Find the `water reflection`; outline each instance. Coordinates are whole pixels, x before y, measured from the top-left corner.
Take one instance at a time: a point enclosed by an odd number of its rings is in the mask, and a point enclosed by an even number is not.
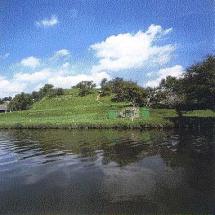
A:
[[[215,203],[215,151],[214,147],[215,133],[211,128],[205,131],[197,130],[164,131],[158,130],[142,131],[84,130],[80,131],[76,130],[40,130],[0,131],[0,214],[47,214],[57,215],[62,214],[142,214],[155,213],[159,214],[172,213],[182,213],[208,214],[213,212]]]

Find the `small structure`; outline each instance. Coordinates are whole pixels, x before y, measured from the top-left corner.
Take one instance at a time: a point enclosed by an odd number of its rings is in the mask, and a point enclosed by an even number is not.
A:
[[[6,113],[8,109],[8,107],[6,103],[5,103],[1,105],[0,106],[0,113]]]
[[[120,110],[119,116],[123,118],[129,118],[133,119],[135,118],[139,118],[140,114],[139,107],[134,107],[135,106],[131,107],[128,107],[124,108],[121,112]]]
[[[115,119],[119,117],[120,118],[129,118],[133,121],[134,119],[139,118],[148,119],[150,117],[150,113],[149,109],[145,107],[141,107],[129,106],[124,108],[120,111],[116,110],[110,110],[107,115],[108,119]]]

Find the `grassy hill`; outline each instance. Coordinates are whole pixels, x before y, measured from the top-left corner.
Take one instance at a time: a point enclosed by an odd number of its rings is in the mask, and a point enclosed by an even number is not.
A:
[[[142,117],[133,121],[130,119],[119,118],[113,119],[108,118],[108,112],[112,110],[120,110],[129,103],[116,103],[112,102],[110,97],[103,97],[99,99],[99,101],[96,100],[98,93],[96,92],[87,96],[83,97],[78,96],[78,89],[66,90],[65,95],[52,98],[45,98],[40,101],[35,103],[31,109],[26,111],[21,111],[3,114],[5,113],[0,114],[0,128],[67,128],[85,128],[90,127],[94,128],[127,127],[127,128],[132,127],[170,127],[174,125],[166,118],[177,116],[175,110],[159,109],[150,109],[150,117],[146,118]],[[187,115],[192,116],[208,116],[215,117],[215,113],[209,110],[204,111],[198,111],[188,112]]]

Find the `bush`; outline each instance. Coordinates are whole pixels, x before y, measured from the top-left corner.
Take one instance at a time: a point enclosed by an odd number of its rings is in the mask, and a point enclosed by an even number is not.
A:
[[[85,96],[92,93],[96,86],[95,82],[94,84],[93,81],[82,81],[76,85],[77,86],[75,87],[80,89],[79,95],[81,96]]]
[[[9,104],[9,109],[13,111],[17,111],[26,110],[30,108],[33,103],[33,100],[31,95],[30,94],[22,93],[21,94],[17,94],[12,100]]]
[[[112,94],[112,90],[110,85],[106,78],[104,78],[101,82],[100,86],[101,84],[101,94],[99,94],[103,97],[106,96],[110,96]]]
[[[48,97],[54,97],[64,95],[64,90],[61,88],[53,88],[55,89],[51,89],[48,94]]]
[[[112,97],[112,101],[119,102],[132,102],[133,105],[143,106],[146,102],[146,94],[144,89],[135,83],[131,81],[126,81],[121,78],[116,78],[110,81],[107,81],[107,79],[103,79],[101,83],[101,94],[102,96],[111,95],[113,92],[114,96]]]

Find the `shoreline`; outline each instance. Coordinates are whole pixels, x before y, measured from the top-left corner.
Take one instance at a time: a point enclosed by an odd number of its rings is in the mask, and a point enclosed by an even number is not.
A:
[[[0,126],[0,130],[15,129],[66,129],[71,130],[78,129],[82,130],[87,129],[96,129],[100,130],[101,129],[109,129],[126,130],[130,130],[136,129],[140,130],[145,129],[158,129],[171,128],[175,128],[175,126],[173,125],[150,125],[109,125],[86,125],[82,124],[78,125],[44,125],[24,125],[20,124],[18,125]]]
[[[107,122],[91,123],[88,122],[84,123],[85,122],[79,123],[70,123],[66,124],[62,123],[44,123],[38,124],[40,123],[28,123],[30,124],[22,123],[14,123],[6,125],[0,123],[0,130],[15,129],[67,129],[69,130],[78,129],[82,130],[87,129],[109,129],[126,130],[130,130],[159,129],[171,129],[178,128],[209,127],[215,127],[215,117],[202,117],[184,116],[182,117],[177,117],[165,118],[165,120],[161,122],[157,123],[153,123],[149,121],[141,122],[127,122],[123,121],[119,123],[119,122],[114,123],[113,121],[109,125]]]

